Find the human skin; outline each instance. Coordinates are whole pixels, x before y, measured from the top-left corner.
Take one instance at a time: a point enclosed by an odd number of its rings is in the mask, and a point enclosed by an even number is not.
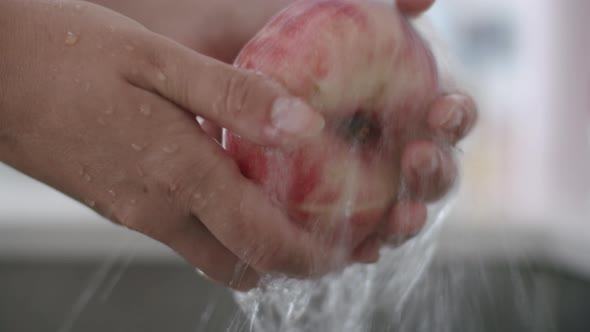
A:
[[[279,96],[288,96],[283,89],[267,79],[236,70],[204,54],[229,62],[240,48],[278,9],[275,2],[249,17],[233,20],[237,26],[215,36],[201,34],[200,30],[181,24],[175,27],[168,22],[181,22],[189,6],[198,3],[203,14],[212,6],[220,6],[230,0],[214,2],[179,0],[179,5],[166,1],[158,4],[171,10],[155,17],[140,13],[148,1],[119,1],[121,11],[145,26],[108,10],[81,2],[17,1],[11,0],[0,3],[0,41],[5,51],[0,62],[0,160],[60,190],[114,221],[165,243],[212,279],[237,289],[248,289],[255,285],[260,274],[274,272],[303,277],[328,271],[334,251],[297,228],[261,194],[258,188],[240,175],[232,160],[193,120],[195,115],[201,115],[260,144],[273,144],[277,139],[259,134],[267,132],[272,104]],[[405,173],[417,183],[408,201],[400,203],[391,218],[412,218],[412,207],[422,207],[424,199],[447,191],[437,180],[455,172],[455,164],[438,164],[438,168],[426,167],[429,175],[419,172],[432,156],[444,151],[429,138],[411,143],[406,148]],[[451,145],[465,135],[475,120],[475,109],[470,99],[462,95],[449,95],[434,103],[425,120],[434,135]],[[306,138],[295,130],[284,133],[280,141],[285,144]],[[221,102],[226,108],[214,111],[209,108],[217,101],[239,100],[246,92],[253,97],[238,103]],[[459,117],[452,127],[444,127],[442,119]],[[166,35],[202,54],[190,51],[160,34]],[[228,7],[215,7],[217,15],[223,16]],[[199,22],[201,18],[192,16],[191,22]]]
[[[273,107],[290,97],[282,87],[267,79],[204,56],[152,32],[128,18],[100,6],[75,1],[5,0],[0,3],[0,41],[3,50],[0,62],[0,160],[82,202],[113,221],[165,243],[213,279],[239,289],[253,287],[261,273],[280,272],[296,276],[306,276],[329,262],[330,251],[309,235],[297,229],[280,211],[270,204],[255,185],[242,176],[232,160],[219,145],[199,127],[194,117],[199,114],[225,127],[230,126],[261,144],[291,143],[307,137],[292,124],[321,130],[323,119],[303,104],[300,109],[308,115],[290,120],[288,126],[279,129],[272,120],[291,115],[282,108]],[[236,272],[236,265],[243,261],[248,268]]]
[[[176,0],[172,1],[150,0],[93,0],[96,2],[135,18],[151,30],[165,35],[197,51],[214,56],[225,62],[231,63],[245,44],[280,10],[294,0],[250,0],[247,7],[239,0]],[[408,187],[407,195],[392,210],[391,221],[384,232],[392,234],[392,243],[398,244],[401,239],[396,235],[405,231],[399,227],[423,224],[426,218],[426,208],[425,203],[434,201],[445,195],[449,190],[457,173],[457,167],[450,148],[468,134],[476,120],[476,106],[469,96],[459,92],[449,91],[431,105],[423,122],[425,129],[422,134],[405,146],[401,165],[405,183]],[[419,15],[428,9],[435,1],[431,0],[397,0],[397,5],[400,11],[409,16]],[[219,140],[220,134],[219,127],[206,121],[203,127]],[[365,257],[355,257],[362,261],[370,256],[375,257],[378,250],[378,245],[371,250],[367,250]]]

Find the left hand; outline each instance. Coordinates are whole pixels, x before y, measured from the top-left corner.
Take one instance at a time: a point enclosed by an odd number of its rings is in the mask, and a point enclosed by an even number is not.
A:
[[[138,21],[154,32],[164,35],[201,53],[231,63],[245,44],[266,24],[274,14],[294,0],[248,0],[248,6],[237,0],[94,0],[93,2],[109,7]],[[406,145],[402,158],[402,175],[408,187],[408,194],[394,206],[390,220],[383,230],[384,237],[406,234],[418,231],[404,229],[410,225],[423,225],[427,218],[426,203],[438,200],[450,190],[457,175],[458,170],[451,148],[466,136],[475,124],[477,116],[476,105],[470,97],[463,93],[452,93],[442,96],[432,106],[423,122],[430,132]],[[409,16],[420,15],[433,4],[435,0],[397,0],[398,9]],[[208,122],[204,127],[213,137],[220,137],[219,127]],[[368,257],[375,257],[374,250],[358,250],[364,253],[354,258],[359,261],[366,261]]]

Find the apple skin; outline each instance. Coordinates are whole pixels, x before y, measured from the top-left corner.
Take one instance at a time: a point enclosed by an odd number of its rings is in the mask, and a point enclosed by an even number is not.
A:
[[[431,52],[406,19],[391,5],[369,0],[302,0],[294,3],[276,15],[243,49],[235,61],[237,67],[260,72],[283,84],[292,94],[302,98],[326,117],[326,128],[318,137],[289,149],[268,148],[256,145],[228,131],[224,132],[223,145],[239,166],[242,173],[263,187],[274,202],[285,210],[292,220],[322,236],[326,241],[339,242],[353,248],[380,231],[401,191],[400,167],[401,147],[420,133],[427,109],[440,94],[437,66]]]

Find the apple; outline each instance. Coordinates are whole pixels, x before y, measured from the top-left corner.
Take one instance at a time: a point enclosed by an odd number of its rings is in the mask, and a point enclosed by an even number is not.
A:
[[[377,233],[401,193],[400,165],[401,147],[418,132],[428,107],[440,94],[437,66],[431,52],[409,22],[392,6],[382,2],[366,0],[302,0],[294,3],[276,15],[243,49],[235,61],[237,67],[258,71],[279,81],[293,94],[302,98],[326,117],[326,128],[318,137],[288,149],[269,148],[256,145],[228,131],[224,132],[223,145],[239,166],[242,173],[263,187],[271,199],[283,208],[292,220],[324,237],[328,241],[339,241],[353,248]]]

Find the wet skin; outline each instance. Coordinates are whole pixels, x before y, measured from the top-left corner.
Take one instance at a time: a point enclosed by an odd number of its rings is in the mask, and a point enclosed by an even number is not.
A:
[[[222,34],[199,43],[202,32],[197,29],[195,38],[175,38],[190,48],[159,34],[158,28],[182,21],[171,2],[160,2],[171,16],[146,17],[141,23],[102,7],[76,1],[7,0],[0,3],[0,41],[4,47],[0,63],[0,160],[76,199],[113,221],[163,242],[214,280],[237,289],[246,289],[255,285],[260,274],[276,271],[299,277],[322,272],[337,252],[298,228],[279,210],[275,208],[257,186],[241,175],[234,162],[211,136],[194,122],[195,115],[206,117],[213,123],[228,128],[260,144],[275,145],[279,135],[281,142],[295,142],[317,133],[276,126],[272,119],[273,105],[281,98],[291,97],[284,88],[266,78],[235,68],[204,53],[228,60],[276,10],[274,6],[262,7],[253,20],[246,18],[231,21],[245,26],[238,37],[232,37],[227,51],[221,51],[215,38],[231,38]],[[422,218],[423,199],[448,190],[437,180],[455,172],[454,163],[441,163],[433,171],[427,162],[445,150],[428,139],[407,143],[401,162],[403,174],[414,179],[416,189],[408,201],[399,203],[394,209],[397,218]],[[446,144],[453,144],[465,135],[475,120],[475,108],[469,98],[461,95],[441,96],[422,120]],[[304,105],[299,111],[301,128],[322,127],[323,119]],[[134,3],[139,13],[145,3],[128,1],[127,14],[133,17]],[[223,1],[209,3],[217,15],[224,16]],[[448,127],[443,124],[453,113],[460,119]],[[227,100],[244,100],[240,105],[223,102]],[[187,13],[187,7],[179,5],[178,12]],[[191,12],[191,23],[200,20]],[[222,108],[211,108],[220,99]]]

